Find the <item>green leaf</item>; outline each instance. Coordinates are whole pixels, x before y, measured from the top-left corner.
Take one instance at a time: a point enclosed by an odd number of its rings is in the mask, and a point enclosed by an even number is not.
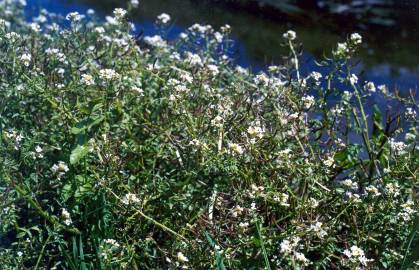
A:
[[[221,255],[218,250],[217,248],[216,250],[216,244],[211,237],[207,231],[204,232],[207,239],[212,248],[214,248],[216,256],[216,260],[217,270],[226,270],[225,265],[224,267],[223,259]]]
[[[334,160],[338,163],[339,167],[346,169],[352,168],[358,164],[360,148],[361,147],[357,144],[349,144],[347,148],[337,152],[334,156]]]
[[[413,266],[414,262],[418,260],[419,260],[419,240],[417,236],[419,229],[419,216],[417,216],[408,239],[408,242],[402,265],[400,269],[402,270],[406,270]],[[409,255],[409,251],[411,251],[410,257]]]
[[[77,241],[75,236],[73,236],[72,239],[72,253],[75,264],[78,264],[78,254]]]
[[[70,164],[74,165],[76,164],[84,157],[89,153],[89,149],[88,145],[84,144],[86,145],[77,145],[77,147],[72,150],[70,157]]]
[[[266,269],[271,270],[270,264],[267,253],[264,243],[262,233],[262,225],[259,220],[256,222],[257,236],[260,243],[260,247],[264,258]]]
[[[87,268],[85,262],[83,247],[83,242],[81,237],[80,235],[79,242],[79,250],[81,263],[80,266],[80,270],[87,270]]]
[[[90,183],[87,183],[83,185],[78,187],[75,193],[75,198],[78,200],[76,201],[80,201],[80,199],[86,195],[87,195],[92,191],[93,187]]]
[[[103,116],[91,116],[89,117],[84,119],[77,123],[71,130],[72,133],[76,135],[78,134],[85,133],[85,132],[90,130],[93,127],[99,124],[103,121],[105,117]]]
[[[383,126],[382,122],[383,122],[382,116],[382,112],[381,111],[377,105],[374,105],[373,110],[373,125],[372,138],[373,142],[378,146],[384,137],[384,133]]]
[[[73,192],[73,189],[71,184],[68,183],[64,185],[61,191],[61,195],[64,202],[66,202],[71,196]]]

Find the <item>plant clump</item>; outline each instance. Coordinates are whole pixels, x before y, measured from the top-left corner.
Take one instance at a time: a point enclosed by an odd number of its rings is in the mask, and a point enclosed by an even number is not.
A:
[[[227,25],[218,30],[208,25],[193,25],[175,40],[166,40],[163,35],[170,27],[171,19],[168,14],[159,15],[155,24],[161,35],[141,37],[134,34],[128,13],[139,1],[132,1],[128,10],[118,8],[102,23],[91,10],[85,15],[74,12],[64,17],[44,11],[27,23],[21,1],[0,1],[0,261],[3,269],[409,269],[418,265],[413,256],[417,231],[417,168],[418,160],[416,102],[414,95],[404,97],[372,82],[362,82],[351,71],[351,61],[362,41],[360,34],[352,34],[334,50],[330,57],[318,63],[326,72],[302,73],[299,64],[301,48],[294,30],[280,35],[290,52],[282,66],[273,66],[257,74],[239,66],[228,56],[232,47],[231,28]],[[374,94],[399,109],[387,110],[381,106],[365,106]]]

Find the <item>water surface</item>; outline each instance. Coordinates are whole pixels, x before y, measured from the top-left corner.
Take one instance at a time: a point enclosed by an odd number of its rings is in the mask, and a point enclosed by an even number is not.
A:
[[[169,37],[174,38],[193,23],[210,24],[217,28],[225,24],[231,24],[236,44],[236,52],[235,57],[238,64],[250,68],[254,71],[264,70],[268,65],[281,63],[282,57],[287,54],[287,49],[281,46],[282,33],[290,29],[295,30],[304,47],[303,68],[307,70],[317,69],[313,59],[321,59],[324,55],[328,55],[337,42],[344,40],[346,36],[355,31],[361,33],[365,41],[361,50],[357,70],[361,81],[373,81],[377,84],[386,84],[391,89],[399,89],[405,93],[410,89],[417,89],[419,85],[419,59],[418,52],[419,1],[374,0],[356,1],[343,1],[347,4],[332,4],[338,1],[281,1],[267,0],[251,1],[171,0],[140,0],[140,6],[132,17],[138,28],[149,35],[154,34],[153,23],[157,15],[164,12],[170,14],[174,23]],[[39,6],[64,15],[72,11],[86,12],[90,8],[95,9],[100,16],[111,13],[114,8],[123,6],[126,1],[102,0],[29,0],[27,10],[29,14],[36,14]]]

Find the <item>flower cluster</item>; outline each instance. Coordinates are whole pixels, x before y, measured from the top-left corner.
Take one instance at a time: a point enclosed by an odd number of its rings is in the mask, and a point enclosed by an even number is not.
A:
[[[366,266],[367,266],[368,263],[374,261],[373,259],[368,259],[365,255],[364,251],[360,248],[355,245],[353,245],[348,249],[344,250],[344,254],[347,258],[351,264]]]
[[[65,162],[61,161],[60,161],[56,164],[55,164],[51,167],[51,171],[56,175],[58,179],[62,178],[69,170],[69,169]]]
[[[130,21],[134,9],[141,1],[130,1],[126,9],[118,8],[103,20],[91,9],[85,15],[74,11],[64,18],[43,10],[28,22],[19,0],[0,1],[0,108],[0,234],[9,236],[0,245],[0,258],[3,268],[76,269],[248,269],[254,268],[289,269],[400,269],[404,254],[409,257],[414,253],[407,243],[417,212],[416,176],[417,150],[417,106],[411,99],[400,96],[389,87],[366,82],[347,66],[364,40],[357,32],[347,37],[326,59],[317,62],[324,67],[310,71],[300,68],[300,49],[295,32],[291,30],[278,37],[290,50],[281,64],[274,64],[256,73],[237,65],[231,57],[234,44],[230,36],[232,29],[228,24],[217,29],[209,25],[193,24],[173,40],[167,39],[173,19],[164,12],[155,19],[156,32],[142,37]],[[371,98],[384,98],[391,108],[368,108]]]

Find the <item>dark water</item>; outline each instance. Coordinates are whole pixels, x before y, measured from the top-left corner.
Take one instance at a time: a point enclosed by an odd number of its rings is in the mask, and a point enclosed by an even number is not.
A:
[[[137,27],[149,35],[154,33],[153,23],[157,15],[163,12],[170,14],[174,23],[169,37],[174,38],[181,32],[194,23],[209,24],[218,27],[228,23],[232,26],[236,45],[236,62],[255,71],[264,70],[269,64],[281,64],[281,56],[287,54],[287,50],[279,45],[282,41],[282,33],[289,29],[296,30],[299,39],[304,45],[303,66],[304,70],[317,70],[314,60],[328,54],[334,46],[352,32],[359,32],[364,38],[365,42],[359,56],[360,63],[356,70],[360,76],[360,81],[374,81],[376,85],[385,84],[391,89],[399,89],[405,92],[419,87],[419,0],[408,1],[396,0],[335,1],[261,0],[203,0],[199,1],[189,0],[140,0],[140,6],[132,18],[136,23]],[[115,0],[28,0],[27,13],[35,15],[40,7],[64,15],[72,11],[86,12],[90,7],[103,16],[110,13],[116,7],[124,7],[127,1]],[[337,2],[344,4],[333,4]]]

